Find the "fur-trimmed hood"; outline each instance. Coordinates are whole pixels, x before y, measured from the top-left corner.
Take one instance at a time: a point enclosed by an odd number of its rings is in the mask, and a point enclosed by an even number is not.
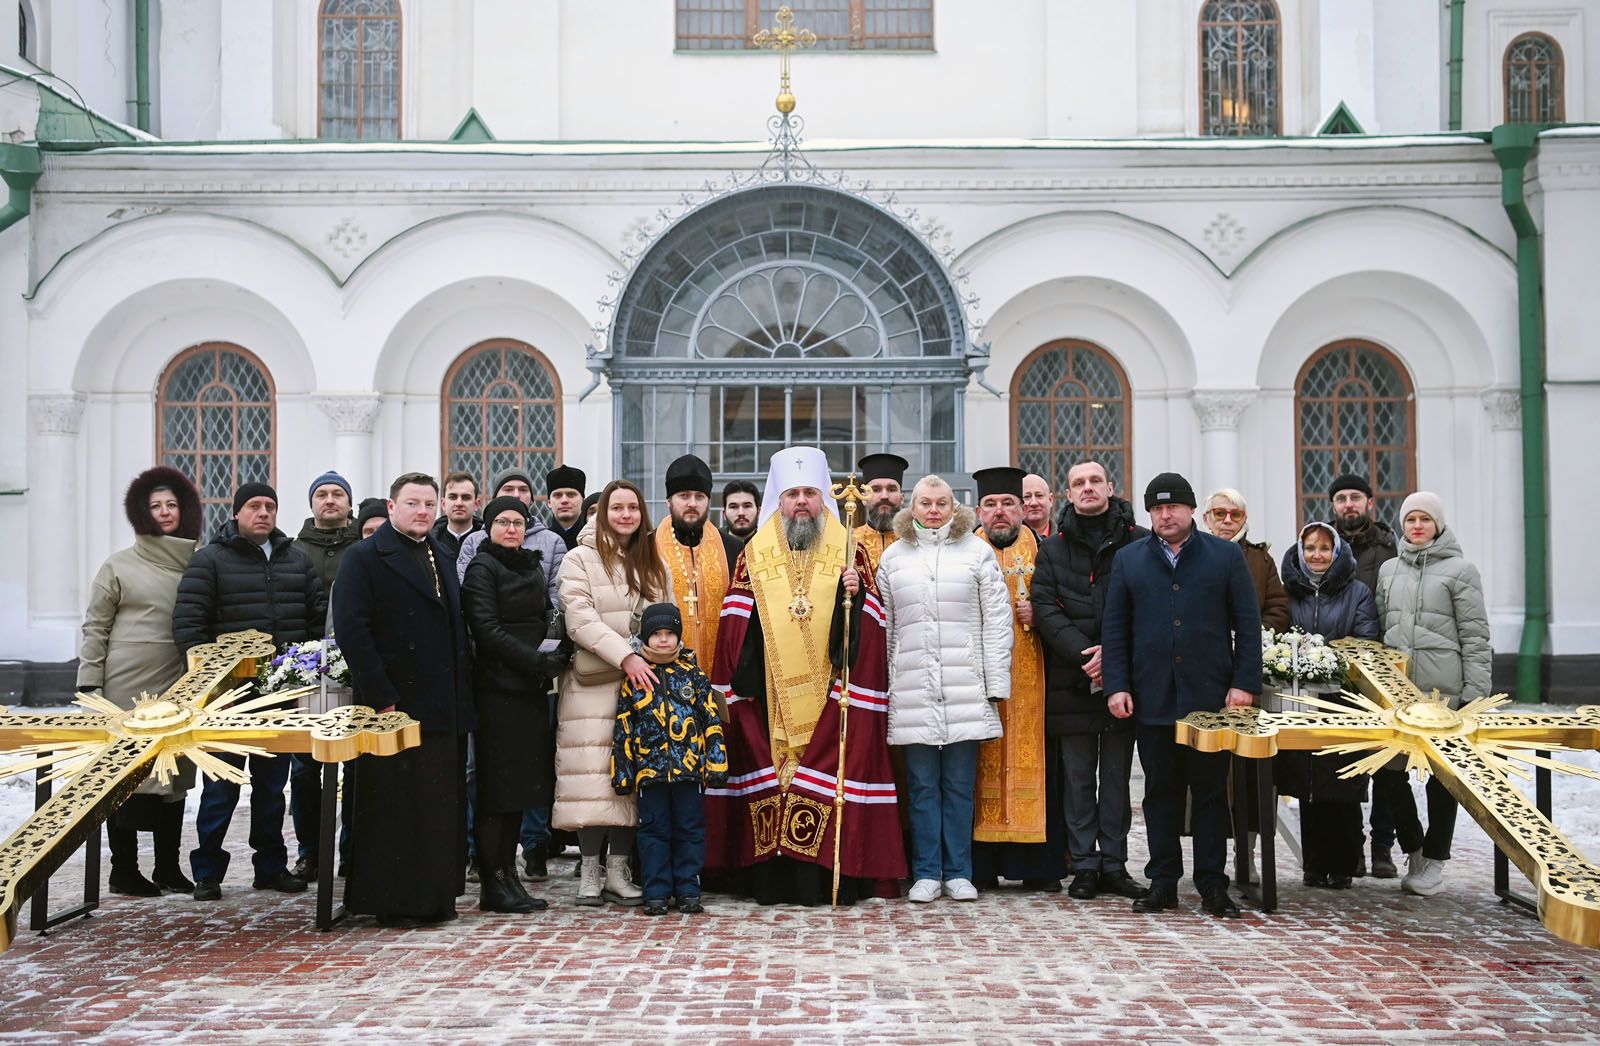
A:
[[[976,517],[974,511],[966,505],[955,503],[952,518],[947,525],[949,529],[947,541],[953,542],[973,532],[976,527]],[[901,540],[916,541],[916,526],[909,507],[898,512],[894,518],[893,525],[894,532]]]
[[[149,513],[148,502],[151,492],[160,487],[170,488],[176,495],[180,508],[180,523],[175,535],[198,541],[203,525],[203,516],[199,494],[193,483],[181,471],[165,466],[156,466],[138,474],[129,486],[124,499],[125,513],[135,534],[149,536],[161,536],[161,531]]]

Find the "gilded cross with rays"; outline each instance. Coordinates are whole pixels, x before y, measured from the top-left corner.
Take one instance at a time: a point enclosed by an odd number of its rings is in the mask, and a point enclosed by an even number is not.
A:
[[[795,27],[795,18],[791,8],[785,5],[778,8],[774,26],[758,31],[752,38],[752,42],[756,47],[774,51],[780,55],[781,63],[780,91],[776,100],[776,109],[787,116],[795,107],[795,98],[791,91],[789,63],[790,55],[795,51],[813,46],[818,41],[815,33],[808,29]]]
[[[1600,706],[1583,706],[1570,713],[1547,714],[1498,711],[1511,700],[1503,695],[1473,699],[1458,709],[1417,689],[1405,675],[1406,656],[1373,641],[1339,640],[1332,644],[1345,658],[1357,690],[1343,695],[1353,706],[1315,697],[1296,696],[1316,711],[1273,713],[1251,707],[1191,714],[1176,724],[1178,742],[1205,752],[1230,751],[1247,758],[1267,758],[1282,750],[1319,750],[1320,756],[1360,755],[1341,770],[1341,777],[1374,772],[1400,756],[1409,770],[1434,774],[1537,888],[1540,921],[1559,937],[1589,947],[1600,947],[1600,871],[1512,783],[1509,775],[1531,778],[1525,764],[1600,779],[1599,773],[1536,753],[1600,749]]]
[[[187,672],[160,696],[142,695],[129,711],[98,695],[79,693],[74,703],[85,711],[50,715],[14,714],[0,707],[0,751],[17,750],[24,758],[0,767],[0,778],[55,764],[47,780],[66,778],[68,783],[0,845],[0,952],[9,946],[15,930],[16,908],[153,772],[164,782],[177,772],[179,758],[189,759],[206,775],[247,784],[249,774],[218,758],[216,752],[240,755],[308,752],[321,762],[346,761],[363,754],[392,755],[420,744],[420,725],[404,713],[378,713],[364,706],[348,706],[317,714],[281,707],[303,690],[250,697],[257,661],[275,653],[271,637],[259,630],[226,634],[189,652]]]

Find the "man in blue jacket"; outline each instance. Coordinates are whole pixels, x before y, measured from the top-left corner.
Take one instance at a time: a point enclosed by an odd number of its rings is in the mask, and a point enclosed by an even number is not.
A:
[[[1226,797],[1227,753],[1207,754],[1176,744],[1174,722],[1192,712],[1250,706],[1261,689],[1260,616],[1253,582],[1239,545],[1198,531],[1194,524],[1196,498],[1188,481],[1176,473],[1162,473],[1149,482],[1144,499],[1153,534],[1123,547],[1114,558],[1102,625],[1103,685],[1113,717],[1136,717],[1137,746],[1145,777],[1144,809],[1150,857],[1146,873],[1152,884],[1148,895],[1133,902],[1134,911],[1155,912],[1177,907],[1176,887],[1183,870],[1181,836],[1186,794],[1192,797],[1194,879],[1206,912],[1235,919],[1241,913],[1229,896],[1225,861],[1230,815]]]

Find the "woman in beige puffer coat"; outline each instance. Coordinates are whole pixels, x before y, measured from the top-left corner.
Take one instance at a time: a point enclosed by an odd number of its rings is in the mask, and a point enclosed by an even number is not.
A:
[[[604,488],[594,517],[579,535],[578,545],[564,556],[559,572],[559,594],[567,635],[579,652],[559,683],[555,764],[556,783],[551,827],[577,833],[581,855],[578,905],[597,906],[605,900],[635,906],[642,902],[642,892],[631,880],[628,868],[638,821],[636,795],[617,795],[611,785],[611,760],[618,694],[625,677],[641,687],[655,682],[654,672],[630,643],[645,606],[671,599],[670,580],[658,558],[642,494],[634,484],[619,479]],[[601,851],[608,850],[602,886]]]
[[[1407,654],[1409,679],[1426,694],[1436,693],[1453,708],[1491,692],[1491,651],[1484,588],[1477,568],[1465,560],[1455,534],[1447,529],[1443,502],[1436,494],[1424,491],[1411,494],[1402,504],[1399,555],[1381,566],[1376,595],[1383,643]],[[1429,897],[1443,889],[1444,864],[1449,858],[1458,804],[1434,774],[1427,781],[1428,828],[1424,834],[1406,771],[1382,770],[1375,775],[1374,786],[1379,801],[1387,800],[1393,812],[1399,842],[1408,855],[1408,872],[1400,884],[1405,892]]]

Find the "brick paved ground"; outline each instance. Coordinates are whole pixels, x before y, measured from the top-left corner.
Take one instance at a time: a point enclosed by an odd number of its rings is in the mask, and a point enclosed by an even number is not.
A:
[[[481,915],[464,899],[461,920],[437,931],[383,931],[362,919],[325,934],[311,928],[313,900],[248,890],[242,816],[235,824],[233,875],[222,902],[108,900],[96,917],[44,938],[24,932],[0,961],[0,1036],[31,1042],[97,1036],[109,1041],[281,1041],[372,1036],[398,1040],[661,1041],[674,1034],[705,1043],[763,1039],[944,1042],[1074,1040],[1197,1042],[1595,1041],[1600,1035],[1600,953],[1567,945],[1492,897],[1488,841],[1464,817],[1446,895],[1427,900],[1404,897],[1394,881],[1360,880],[1349,893],[1304,890],[1289,855],[1279,856],[1285,886],[1279,913],[1226,923],[1201,915],[1191,893],[1181,913],[1140,917],[1115,898],[1084,902],[1003,891],[970,905],[873,902],[840,913],[754,906],[715,896],[706,916],[647,918],[637,911],[575,909],[570,876],[534,889],[553,898],[549,912],[525,917]],[[1136,861],[1143,865],[1142,826],[1135,824]]]

